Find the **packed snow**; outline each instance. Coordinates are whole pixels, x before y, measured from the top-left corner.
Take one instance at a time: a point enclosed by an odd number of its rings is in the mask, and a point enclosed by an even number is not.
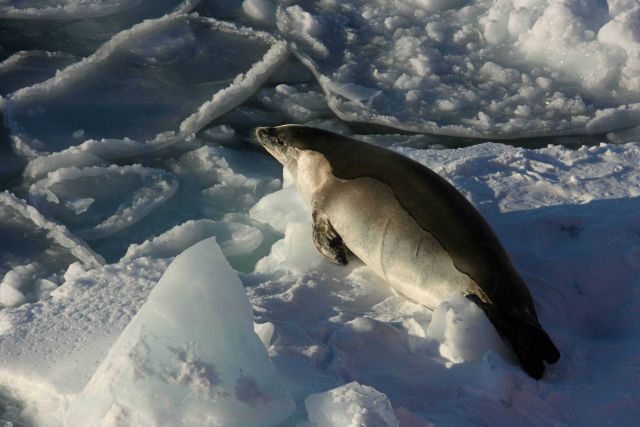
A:
[[[398,421],[388,400],[385,395],[370,387],[362,385],[356,382],[352,382],[343,386],[321,393],[311,395],[304,401],[312,424],[319,427],[350,427],[365,426],[388,427],[398,427]]]
[[[636,0],[419,0],[403,1],[173,0],[124,2],[119,0],[0,0],[0,290],[0,423],[21,427],[105,425],[197,425],[306,427],[353,426],[531,426],[636,425],[640,419],[640,332],[640,219],[640,6]],[[311,234],[311,214],[290,175],[254,141],[254,128],[293,122],[316,126],[384,146],[423,163],[447,179],[477,207],[496,232],[531,290],[540,319],[563,355],[538,382],[527,376],[481,310],[467,299],[453,294],[432,311],[397,293],[357,259],[343,267],[332,264],[316,251]]]

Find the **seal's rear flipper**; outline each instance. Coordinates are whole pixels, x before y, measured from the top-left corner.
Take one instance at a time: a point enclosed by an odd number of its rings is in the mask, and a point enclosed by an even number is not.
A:
[[[557,362],[561,354],[549,336],[535,319],[528,319],[526,314],[514,313],[503,313],[490,304],[484,303],[470,294],[469,298],[481,307],[502,338],[510,344],[524,371],[533,378],[540,379],[543,375],[545,368],[544,362],[551,363]]]
[[[348,264],[348,255],[349,251],[342,239],[333,227],[327,217],[314,209],[312,217],[313,219],[313,240],[316,247],[320,253],[335,263],[342,265]]]
[[[492,322],[501,336],[510,344],[523,368],[529,375],[536,379],[540,379],[544,372],[545,366],[543,362],[554,363],[558,361],[560,357],[560,353],[547,334],[537,322],[522,319],[515,316],[508,316],[500,315],[498,316],[493,316]]]

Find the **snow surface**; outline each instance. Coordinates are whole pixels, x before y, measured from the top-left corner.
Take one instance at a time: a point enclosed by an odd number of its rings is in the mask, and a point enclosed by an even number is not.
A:
[[[156,414],[159,425],[173,422],[156,411],[163,402],[185,409],[181,400],[160,395],[150,401],[144,388],[180,377],[166,388],[192,402],[204,397],[184,391],[209,371],[202,350],[220,345],[212,338],[192,346],[182,344],[206,333],[247,338],[256,352],[234,342],[220,348],[237,352],[228,362],[248,373],[262,363],[276,367],[261,370],[281,386],[264,389],[292,399],[296,408],[281,427],[309,427],[323,419],[359,421],[378,415],[403,427],[445,426],[636,425],[640,419],[639,323],[640,303],[640,168],[639,6],[637,0],[426,0],[394,1],[174,0],[0,1],[0,184],[0,392],[0,421],[22,427],[94,424],[99,413],[83,415],[88,400],[107,401],[130,392],[137,400],[127,413],[114,408],[102,422],[122,423],[137,413]],[[311,238],[311,216],[289,175],[254,142],[254,128],[292,122],[314,125],[388,147],[425,164],[453,183],[487,217],[531,289],[543,325],[561,350],[562,358],[537,382],[527,376],[477,306],[454,295],[431,311],[394,292],[367,267],[354,260],[346,267],[333,266],[316,251]],[[162,328],[144,305],[153,289],[172,295],[161,308],[180,328],[159,330],[157,344],[169,338],[173,343],[147,355],[119,353],[141,337],[139,325]],[[179,272],[182,280],[158,281],[174,258],[192,259],[193,250],[210,261]],[[230,285],[231,291],[207,287],[194,297],[191,278],[204,272],[208,284]],[[145,381],[130,381],[125,370],[137,361],[155,369],[139,371]],[[454,135],[519,138],[500,144]],[[264,420],[285,418],[286,398],[280,411],[264,411]],[[250,299],[256,338],[238,277]],[[260,398],[248,381],[241,396]],[[234,311],[221,298],[233,295]],[[175,361],[157,370],[159,359]],[[159,307],[152,293],[147,307]],[[114,394],[98,392],[109,383]],[[219,244],[200,243],[213,235]],[[413,135],[393,129],[427,131]]]
[[[148,258],[140,258],[131,262],[105,266],[87,271],[73,264],[66,273],[64,284],[39,302],[0,312],[1,335],[0,340],[2,366],[0,374],[1,380],[17,398],[27,403],[23,416],[35,425],[61,425],[67,407],[72,398],[81,392],[112,345],[143,303],[167,265],[167,261]]]
[[[296,399],[351,379],[385,392],[400,417],[447,425],[585,425],[598,424],[631,425],[638,416],[636,400],[627,393],[637,389],[638,379],[635,368],[639,341],[633,325],[639,305],[637,222],[640,144],[618,146],[606,145],[571,150],[555,146],[534,151],[497,144],[484,144],[457,150],[425,150],[397,147],[400,151],[434,168],[450,180],[479,207],[499,235],[531,289],[542,321],[562,352],[560,363],[550,366],[544,379],[538,383],[527,378],[479,310],[468,301],[453,296],[432,312],[391,291],[370,269],[356,263],[348,268],[335,267],[316,252],[311,239],[310,216],[293,184],[261,200],[251,211],[252,217],[266,220],[286,234],[258,264],[254,275],[244,276],[259,320],[276,324],[276,340],[270,347],[277,365]],[[297,379],[302,375],[308,380],[302,383]]]
[[[532,151],[493,143],[452,150],[397,149],[429,164],[457,185],[480,208],[497,231],[532,290],[542,321],[564,353],[560,363],[551,367],[543,380],[537,383],[526,376],[487,323],[478,322],[478,310],[466,301],[452,298],[432,312],[391,291],[371,270],[357,263],[342,269],[322,259],[311,243],[310,215],[287,176],[284,188],[261,199],[251,211],[252,218],[267,222],[285,235],[258,264],[255,272],[241,274],[258,322],[272,324],[263,337],[284,384],[299,408],[291,420],[305,420],[304,401],[309,395],[330,390],[354,379],[387,395],[399,421],[424,426],[428,422],[450,425],[527,425],[629,424],[638,417],[636,401],[630,394],[637,390],[638,378],[634,372],[638,338],[635,325],[640,298],[637,288],[639,246],[634,236],[640,229],[636,216],[640,173],[635,166],[640,156],[640,144],[605,145],[572,150],[556,146]],[[0,345],[4,383],[42,417],[64,416],[66,405],[79,393],[155,283],[171,256],[182,250],[180,243],[198,240],[195,230],[216,230],[212,222],[191,222],[133,249],[121,262],[86,271],[70,267],[64,283],[48,299],[2,312],[4,333]],[[41,387],[51,398],[39,404]]]

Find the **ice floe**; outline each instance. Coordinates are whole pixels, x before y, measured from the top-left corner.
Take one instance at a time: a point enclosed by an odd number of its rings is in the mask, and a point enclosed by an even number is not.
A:
[[[157,18],[173,12],[187,12],[191,10],[194,2],[187,0],[141,0],[133,1],[111,0],[57,0],[51,1],[29,0],[3,1],[0,5],[0,25],[4,30],[0,36],[0,56],[5,52],[9,54],[24,50],[37,50],[64,51],[79,56],[90,56],[100,45],[107,41],[115,34],[147,19]]]
[[[633,29],[639,9],[634,2],[619,2],[610,14],[602,2],[575,0],[560,2],[537,0],[525,2],[511,0],[470,2],[457,0],[397,2],[384,0],[375,2],[357,1],[308,3],[290,6],[283,2],[277,13],[278,29],[291,43],[294,51],[313,72],[324,90],[331,108],[344,120],[376,123],[414,131],[461,136],[501,138],[555,134],[600,133],[636,125],[640,120],[640,91],[638,85],[638,40]]]
[[[124,260],[147,256],[151,256],[155,258],[167,258],[175,256],[201,240],[214,236],[226,257],[249,253],[259,247],[263,239],[262,232],[257,228],[245,224],[228,221],[217,221],[202,219],[188,221],[152,239],[141,244],[131,244],[122,260]]]
[[[192,11],[200,15],[236,22],[258,28],[268,28],[273,29],[275,26],[275,2],[268,0],[200,0]]]
[[[307,84],[295,85],[279,84],[274,89],[266,88],[260,91],[257,95],[259,102],[268,109],[278,112],[285,121],[299,123],[308,123],[314,120],[331,116],[331,114],[323,94],[319,91]]]
[[[34,0],[30,1],[20,1],[10,5],[0,5],[0,17],[5,18],[23,19],[28,18],[48,19],[55,18],[86,18],[110,14],[124,10],[132,6],[132,3],[122,0],[103,0],[87,1],[69,0],[43,1]]]
[[[5,103],[5,120],[12,132],[17,148],[27,154],[60,151],[90,139],[130,139],[162,145],[181,140],[199,130],[216,117],[228,111],[249,97],[288,55],[287,45],[266,34],[207,18],[176,14],[139,24],[115,36],[90,57],[65,69],[48,81],[17,91]]]
[[[226,212],[225,209],[247,209],[257,202],[262,196],[276,189],[280,184],[280,180],[259,175],[255,171],[255,166],[259,164],[265,164],[265,157],[254,153],[240,152],[219,147],[204,146],[184,154],[169,164],[169,170],[178,177],[184,178],[185,197],[194,198],[200,200],[196,207],[203,209],[202,213],[210,212],[209,217],[213,216],[215,212]]]
[[[31,185],[29,189],[29,201],[46,215],[63,223],[78,235],[86,239],[95,239],[115,233],[139,221],[154,209],[172,196],[178,188],[178,181],[168,172],[144,167],[140,165],[124,166],[112,165],[108,167],[62,168],[50,173],[44,178]]]
[[[32,158],[24,169],[23,176],[28,183],[43,178],[49,173],[61,168],[74,167],[79,168],[91,166],[104,166],[117,160],[141,159],[150,155],[155,151],[152,145],[127,139],[121,140],[88,140],[77,146],[73,146],[59,152]]]
[[[0,62],[0,96],[5,96],[19,89],[33,85],[54,76],[56,72],[77,61],[79,59],[73,55],[62,52],[32,51],[21,51]]]

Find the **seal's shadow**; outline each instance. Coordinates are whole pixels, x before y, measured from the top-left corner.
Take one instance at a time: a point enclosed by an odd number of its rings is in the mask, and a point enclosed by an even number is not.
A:
[[[492,215],[487,218],[499,235],[516,265],[523,274],[536,301],[543,323],[551,323],[593,337],[603,337],[623,334],[639,320],[640,289],[638,289],[640,268],[640,197],[591,201],[585,204],[567,204]]]

